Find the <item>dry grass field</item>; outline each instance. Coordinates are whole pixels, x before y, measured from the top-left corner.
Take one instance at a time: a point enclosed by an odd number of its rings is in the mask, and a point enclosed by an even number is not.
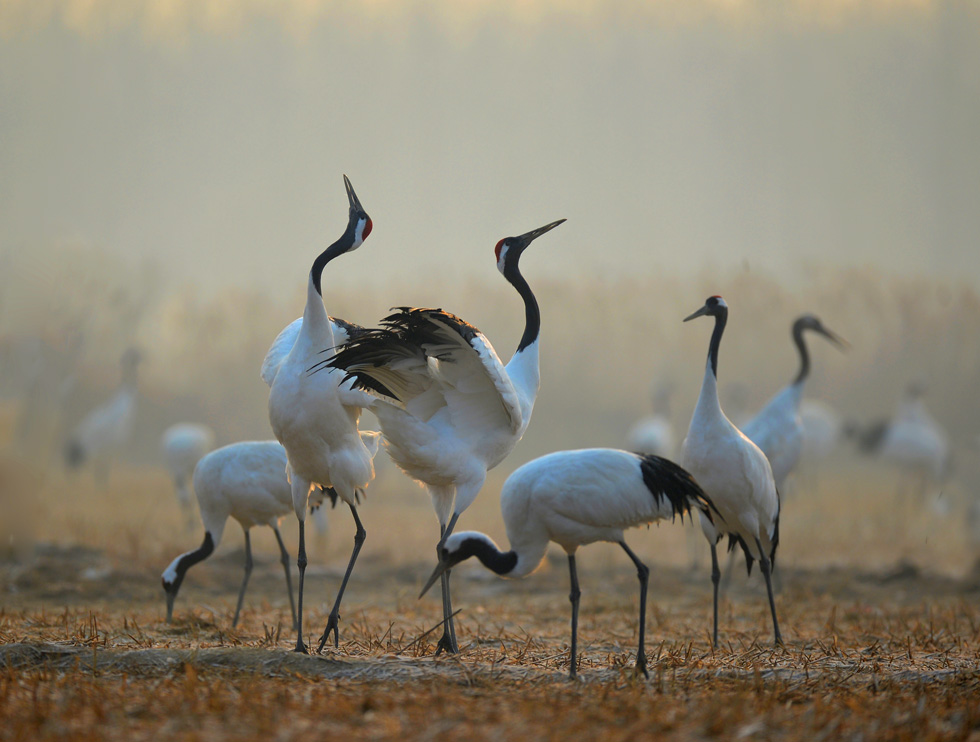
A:
[[[103,491],[84,473],[70,477],[3,459],[4,514],[17,513],[10,493],[34,491],[29,517],[9,531],[0,576],[0,739],[203,739],[386,738],[423,739],[980,739],[980,574],[971,570],[958,508],[941,517],[923,503],[909,502],[904,518],[895,517],[893,479],[855,467],[845,480],[821,479],[786,505],[780,562],[783,587],[777,598],[786,647],[774,649],[761,577],[738,571],[724,600],[719,650],[709,647],[710,584],[704,550],[701,569],[689,569],[683,526],[673,523],[629,533],[630,544],[652,567],[648,628],[649,681],[632,674],[637,629],[636,574],[617,548],[601,544],[581,550],[580,682],[567,680],[569,629],[568,576],[561,551],[525,581],[506,582],[467,564],[455,572],[461,655],[433,658],[438,600],[415,597],[430,569],[436,528],[426,496],[392,471],[385,469],[361,514],[369,534],[342,611],[340,647],[311,657],[293,654],[288,602],[272,533],[253,533],[256,566],[239,627],[230,626],[243,558],[240,530],[231,523],[215,556],[190,571],[177,600],[174,624],[166,625],[159,574],[174,555],[198,545],[200,534],[183,534],[175,501],[163,472],[149,467],[118,467]],[[308,582],[308,640],[320,632],[351,543],[351,519],[338,509],[326,538],[316,539]],[[495,478],[465,519],[502,540]]]

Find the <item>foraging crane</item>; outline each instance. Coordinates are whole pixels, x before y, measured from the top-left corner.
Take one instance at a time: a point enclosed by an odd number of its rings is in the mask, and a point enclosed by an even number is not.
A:
[[[165,463],[174,483],[178,501],[184,514],[188,530],[194,526],[194,510],[189,485],[193,476],[194,469],[200,459],[212,449],[214,444],[214,431],[206,425],[191,423],[178,423],[167,428],[162,435],[161,442]]]
[[[86,415],[69,436],[65,449],[66,464],[71,468],[77,468],[90,459],[96,461],[96,474],[104,484],[108,477],[108,457],[127,441],[131,432],[135,413],[137,385],[137,368],[142,356],[137,349],[130,348],[121,357],[121,385],[109,400]]]
[[[717,381],[718,352],[729,309],[722,296],[710,296],[700,309],[685,318],[685,322],[701,316],[710,316],[715,318],[701,391],[682,449],[682,464],[695,478],[710,498],[716,510],[713,521],[701,516],[701,525],[711,549],[713,593],[713,646],[718,645],[718,596],[720,573],[716,546],[723,536],[728,535],[730,551],[737,543],[743,549],[749,574],[754,560],[758,560],[765,579],[773,623],[775,643],[782,644],[775,607],[771,577],[771,566],[777,546],[780,503],[769,461],[759,447],[733,425],[724,413],[719,403]]]
[[[645,454],[650,454],[668,458],[673,455],[676,443],[670,418],[669,403],[672,387],[667,384],[661,384],[654,395],[653,414],[639,419],[630,429],[627,436],[629,450]]]
[[[276,437],[286,450],[294,510],[299,522],[299,546],[297,563],[299,568],[297,652],[306,652],[302,631],[303,586],[307,559],[305,541],[305,521],[311,491],[316,487],[333,487],[350,509],[356,525],[354,546],[346,574],[339,590],[324,633],[324,642],[331,630],[338,634],[339,608],[347,582],[366,534],[357,513],[358,495],[374,477],[373,458],[377,451],[377,434],[361,435],[356,427],[361,409],[372,402],[371,397],[345,383],[341,372],[331,369],[311,375],[310,371],[324,349],[334,349],[356,336],[360,327],[328,317],[323,304],[321,281],[323,269],[334,258],[357,249],[371,232],[373,226],[345,174],[344,179],[349,201],[348,225],[342,236],[315,258],[309,274],[306,305],[303,316],[286,327],[274,341],[262,365],[261,377],[270,385],[268,408],[271,426]]]
[[[564,222],[564,218],[516,237],[503,238],[494,246],[498,269],[522,297],[525,307],[525,328],[516,352],[505,367],[488,340],[476,327],[441,309],[403,308],[382,320],[382,327],[356,336],[323,366],[344,371],[357,387],[378,397],[371,410],[378,416],[388,454],[402,471],[428,488],[440,526],[440,546],[452,531],[461,513],[472,503],[485,482],[487,471],[501,462],[521,438],[529,422],[539,385],[539,346],[540,314],[536,299],[519,268],[520,257],[531,242]],[[447,570],[442,577],[444,631],[436,651],[458,652]]]
[[[468,531],[450,534],[440,551],[440,561],[422,591],[423,595],[442,574],[469,557],[476,556],[485,567],[506,578],[520,578],[533,573],[543,561],[548,543],[554,541],[567,552],[570,577],[571,625],[570,678],[577,676],[577,630],[580,593],[576,569],[575,553],[580,546],[602,541],[618,543],[636,566],[640,585],[639,618],[639,639],[635,669],[647,676],[645,649],[645,614],[649,569],[624,542],[624,529],[690,513],[693,505],[711,522],[713,505],[691,475],[675,463],[654,455],[643,455],[615,449],[599,448],[556,452],[536,459],[516,469],[506,480],[501,491],[501,508],[511,549],[503,553],[486,534]]]
[[[777,489],[783,493],[786,479],[798,462],[804,445],[804,431],[800,411],[804,385],[810,373],[810,358],[803,332],[811,331],[822,335],[842,349],[847,347],[846,341],[825,327],[817,317],[807,314],[796,319],[793,324],[791,334],[800,356],[800,367],[795,379],[769,400],[758,413],[741,428],[742,432],[760,448],[769,460]]]
[[[232,627],[237,625],[247,585],[253,566],[250,539],[250,527],[267,525],[274,531],[280,550],[292,615],[293,627],[298,621],[292,593],[289,554],[283,542],[279,528],[280,519],[292,512],[292,493],[285,474],[287,458],[284,448],[277,441],[249,441],[231,444],[206,454],[197,465],[193,475],[193,483],[205,532],[203,543],[198,549],[176,557],[161,575],[167,602],[167,623],[172,621],[174,601],[189,568],[210,556],[220,543],[228,517],[235,518],[243,528],[245,540],[245,571],[238,597]],[[317,487],[310,498],[318,505],[324,499],[324,492]],[[327,494],[335,501],[336,494],[328,490]]]

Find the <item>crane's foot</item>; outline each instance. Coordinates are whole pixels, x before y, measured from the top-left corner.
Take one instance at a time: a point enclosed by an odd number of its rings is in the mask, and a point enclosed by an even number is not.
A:
[[[447,631],[443,634],[438,643],[434,656],[437,656],[444,651],[448,654],[458,654],[459,651],[458,646]]]
[[[641,674],[644,678],[649,679],[649,675],[647,667],[646,656],[638,656],[634,670],[634,676],[639,677]]]
[[[330,613],[325,629],[319,641],[317,653],[321,652],[328,641],[332,631],[334,635],[334,644],[335,648],[339,647],[339,614]]]
[[[297,653],[308,654],[310,653],[307,647],[302,641],[303,640],[298,640],[296,645],[293,651]]]

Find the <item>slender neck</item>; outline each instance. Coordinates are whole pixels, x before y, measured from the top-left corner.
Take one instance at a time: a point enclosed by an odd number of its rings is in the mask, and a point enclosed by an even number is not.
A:
[[[803,337],[803,328],[798,325],[794,325],[792,335],[800,356],[800,368],[798,373],[793,382],[795,384],[800,384],[808,377],[810,370],[810,359],[807,347]]]
[[[727,308],[722,308],[715,316],[715,326],[710,341],[709,346],[708,357],[713,375],[717,378],[718,353],[722,336],[727,322]]]
[[[168,578],[172,585],[172,589],[175,593],[189,568],[209,557],[214,550],[214,543],[211,533],[207,530],[202,544],[197,550],[187,553],[177,558],[168,571],[169,574],[165,574],[165,579]]]
[[[513,550],[505,552],[501,551],[491,544],[485,543],[483,547],[478,550],[475,555],[487,568],[502,576],[510,574],[516,566],[518,559],[517,553]]]
[[[336,257],[347,251],[353,243],[353,229],[349,224],[348,228],[342,236],[325,250],[314,260],[310,274],[310,279],[317,294],[322,297],[321,283],[322,273],[327,263]]]
[[[525,329],[517,349],[518,354],[538,339],[540,328],[540,316],[539,309],[536,299],[527,282],[522,275],[516,262],[504,274],[506,279],[512,284],[524,300],[525,306]]]

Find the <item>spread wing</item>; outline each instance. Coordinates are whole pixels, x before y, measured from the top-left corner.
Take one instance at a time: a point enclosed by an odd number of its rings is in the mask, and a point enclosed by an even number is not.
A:
[[[353,339],[325,365],[343,370],[354,379],[354,386],[396,405],[422,420],[427,420],[443,408],[447,409],[454,427],[460,430],[485,430],[489,428],[501,428],[516,432],[521,428],[522,420],[518,394],[503,365],[490,343],[477,328],[452,314],[436,309],[403,307],[381,321],[382,328],[366,331]]]
[[[274,340],[267,353],[261,368],[261,378],[271,387],[276,376],[284,360],[295,344],[303,325],[303,318],[299,317],[284,328]],[[366,332],[365,328],[339,318],[329,317],[332,327],[334,337],[338,347],[347,343],[350,339]]]

